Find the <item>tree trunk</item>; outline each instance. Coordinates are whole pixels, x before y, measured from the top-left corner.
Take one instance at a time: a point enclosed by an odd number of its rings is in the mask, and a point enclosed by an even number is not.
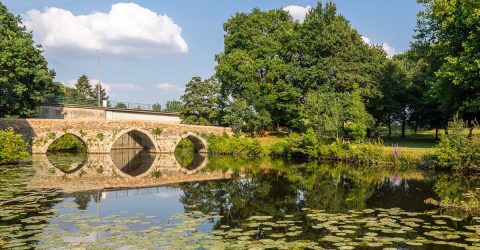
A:
[[[469,133],[468,138],[471,139],[473,135],[473,126],[469,128]]]
[[[404,138],[405,136],[406,123],[405,119],[402,119],[402,126],[401,137]]]
[[[435,141],[438,141],[439,139],[439,133],[438,132],[439,130],[437,126],[435,129]]]
[[[388,139],[391,139],[391,118],[389,114],[388,119]]]
[[[445,132],[445,136],[446,135],[450,134],[448,132],[448,128],[445,124],[444,128]]]

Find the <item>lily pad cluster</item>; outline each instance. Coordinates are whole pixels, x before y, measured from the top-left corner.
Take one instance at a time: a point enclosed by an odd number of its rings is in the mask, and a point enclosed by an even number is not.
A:
[[[140,249],[362,249],[366,248],[389,249],[433,249],[438,248],[461,249],[480,249],[480,221],[476,218],[465,220],[433,213],[417,213],[407,212],[397,208],[387,209],[368,209],[335,214],[313,209],[303,208],[300,213],[277,216],[261,215],[248,217],[240,223],[226,224],[218,224],[222,217],[218,212],[212,212],[207,214],[199,211],[177,214],[166,221],[161,221],[155,216],[136,214],[130,215],[126,212],[99,218],[98,215],[86,213],[78,214],[61,214],[57,216],[58,223],[47,225],[41,234],[35,235],[39,245],[34,246],[39,249],[61,248],[114,249],[125,247]],[[71,208],[67,204],[64,209]]]
[[[32,169],[22,166],[3,166],[0,170],[0,248],[30,249],[35,242],[34,236],[42,231],[45,226],[54,216],[54,212],[52,209],[52,204],[61,200],[59,191],[54,189],[40,190],[33,190],[26,187],[33,174]]]

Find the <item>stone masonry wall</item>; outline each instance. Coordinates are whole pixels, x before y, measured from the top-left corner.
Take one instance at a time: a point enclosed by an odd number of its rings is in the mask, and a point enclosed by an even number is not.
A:
[[[114,142],[121,136],[130,131],[134,131],[142,133],[150,138],[155,146],[155,151],[159,153],[170,153],[174,152],[176,146],[181,139],[190,136],[197,138],[199,142],[202,142],[206,152],[207,145],[202,135],[209,134],[213,134],[220,135],[224,133],[228,134],[232,134],[231,129],[223,127],[171,124],[149,121],[119,121],[97,120],[74,120],[52,119],[0,119],[0,129],[12,127],[16,132],[24,135],[26,141],[30,143],[32,153],[46,153],[51,143],[65,134],[69,133],[75,135],[85,142],[89,153],[109,153]]]

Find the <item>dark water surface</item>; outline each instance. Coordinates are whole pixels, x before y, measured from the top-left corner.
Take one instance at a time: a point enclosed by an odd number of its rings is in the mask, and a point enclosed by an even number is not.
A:
[[[399,169],[366,168],[341,164],[301,164],[267,159],[243,160],[231,157],[182,156],[154,155],[145,152],[119,151],[107,156],[57,154],[34,158],[32,165],[0,167],[0,248],[79,249],[480,249],[480,217],[456,210],[439,210],[423,202],[428,198],[453,198],[472,188],[480,187],[480,177],[443,173],[430,173],[417,170]],[[162,183],[171,184],[155,186]]]

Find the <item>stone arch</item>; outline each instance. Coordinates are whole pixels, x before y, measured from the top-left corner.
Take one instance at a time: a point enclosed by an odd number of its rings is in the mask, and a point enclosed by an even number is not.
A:
[[[47,142],[43,147],[43,153],[47,153],[50,147],[55,141],[68,134],[75,136],[77,138],[85,145],[87,154],[88,153],[90,153],[90,148],[87,142],[87,140],[85,140],[81,134],[74,132],[55,131],[53,132],[48,132],[50,133],[46,134],[46,138],[49,138]],[[50,138],[53,134],[55,137],[54,139],[50,139]]]
[[[178,139],[175,144],[175,149],[182,139],[188,139],[194,144],[195,148],[195,152],[196,154],[194,160],[187,166],[181,166],[180,162],[176,158],[175,160],[179,170],[186,174],[192,174],[198,172],[206,166],[208,162],[207,156],[208,150],[208,144],[206,140],[198,134],[192,132],[188,132],[181,135]]]
[[[131,128],[122,131],[118,133],[117,134],[112,140],[108,148],[108,152],[110,152],[115,149],[116,144],[114,144],[119,142],[117,141],[126,135],[130,136],[132,141],[139,140],[141,140],[136,142],[141,145],[145,148],[146,147],[148,148],[150,152],[160,152],[159,149],[158,143],[150,133],[142,129],[136,128]]]
[[[191,132],[188,132],[184,134],[180,136],[180,137],[175,144],[175,148],[182,139],[188,139],[193,142],[193,143],[195,147],[195,152],[198,153],[208,153],[208,144],[206,140],[202,137],[195,133]]]
[[[116,169],[115,173],[121,177],[132,178],[139,178],[143,177],[148,173],[157,165],[158,159],[156,156],[144,166],[140,166],[139,172],[132,171],[132,175],[122,171],[124,171],[123,167],[127,167],[127,169],[132,166],[126,166],[134,162],[137,157],[136,153],[128,156],[120,162],[124,162],[121,164],[116,160],[112,158],[115,154],[115,150],[126,149],[139,149],[148,150],[149,153],[155,153],[159,152],[159,147],[157,142],[152,135],[148,132],[142,129],[136,128],[131,128],[122,131],[116,134],[112,140],[108,148],[109,154],[110,152],[109,163],[112,167],[112,169]],[[143,162],[143,159],[139,159],[139,162]]]

